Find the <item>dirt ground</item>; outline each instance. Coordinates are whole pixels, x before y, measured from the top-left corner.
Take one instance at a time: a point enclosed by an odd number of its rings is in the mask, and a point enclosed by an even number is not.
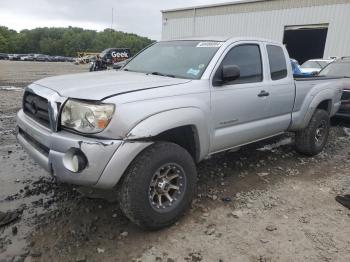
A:
[[[68,62],[39,62],[17,61],[8,61],[0,60],[0,86],[9,86],[22,87],[27,85],[27,84],[39,79],[55,75],[59,75],[71,73],[85,72],[88,71],[89,65],[81,65],[77,66],[72,63]]]
[[[16,142],[14,134],[15,114],[21,105],[22,89],[8,88],[12,86],[21,87],[36,79],[50,75],[86,71],[83,67],[62,63],[0,62],[0,138],[0,211],[15,210],[21,213],[20,219],[8,226],[0,228],[0,261],[123,261],[168,262],[181,261],[204,262],[253,261],[257,262],[288,261],[350,261],[350,211],[333,200],[336,195],[350,193],[350,137],[338,126],[333,126],[326,150],[317,157],[309,158],[296,154],[293,148],[293,135],[289,134],[243,148],[239,151],[220,154],[200,163],[198,167],[199,178],[198,195],[188,213],[173,227],[155,232],[142,231],[123,217],[115,200],[115,191],[105,192],[68,185],[56,184],[45,171],[32,161]]]

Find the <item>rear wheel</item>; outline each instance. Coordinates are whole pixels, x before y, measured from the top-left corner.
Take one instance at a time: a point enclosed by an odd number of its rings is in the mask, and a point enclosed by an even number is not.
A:
[[[166,142],[157,142],[144,150],[139,156],[137,156],[128,169],[122,182],[120,190],[120,206],[125,215],[132,221],[141,227],[153,230],[169,226],[176,222],[184,213],[189,207],[194,196],[196,185],[196,168],[193,160],[190,154],[183,148],[175,144]]]
[[[296,149],[298,152],[309,156],[313,156],[318,154],[322,151],[326,144],[328,139],[330,127],[330,119],[329,115],[326,111],[321,109],[317,109],[314,114],[310,121],[309,125],[304,129],[296,133]]]

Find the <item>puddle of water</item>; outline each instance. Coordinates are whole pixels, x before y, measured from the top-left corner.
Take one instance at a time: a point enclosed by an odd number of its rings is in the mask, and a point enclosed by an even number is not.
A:
[[[16,87],[12,86],[0,86],[0,90],[15,91],[23,91],[23,88]]]
[[[16,117],[16,115],[0,115],[0,119],[10,119]]]
[[[344,128],[344,132],[349,136],[350,136],[350,128]]]
[[[33,194],[26,196],[24,188],[27,186],[33,188],[30,181],[35,181],[42,177],[48,177],[49,175],[38,166],[33,163],[22,149],[13,145],[9,145],[0,147],[0,211],[4,212],[18,210],[24,208],[23,213],[19,219],[9,225],[0,228],[0,241],[10,241],[10,244],[5,244],[4,248],[0,250],[0,261],[11,261],[12,257],[22,254],[27,244],[26,239],[30,232],[32,232],[36,217],[47,212],[42,206],[38,205],[33,206],[33,202],[40,200],[52,197],[51,195],[39,194]],[[12,227],[16,226],[18,230],[18,234],[12,234]],[[21,157],[26,159],[20,160]]]

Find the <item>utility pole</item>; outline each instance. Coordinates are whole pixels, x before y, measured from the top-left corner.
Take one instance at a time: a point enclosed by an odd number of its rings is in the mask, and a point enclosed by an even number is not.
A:
[[[114,18],[114,8],[112,8],[111,24],[111,28],[110,32],[111,40],[110,39],[111,43],[112,45],[113,39],[113,24],[114,20],[113,22]]]
[[[113,30],[114,14],[114,8],[112,8],[112,12],[111,23],[111,30]]]

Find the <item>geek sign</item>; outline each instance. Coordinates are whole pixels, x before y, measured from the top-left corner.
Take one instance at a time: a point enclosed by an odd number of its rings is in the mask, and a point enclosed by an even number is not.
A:
[[[123,61],[127,59],[129,59],[130,55],[130,53],[125,51],[115,51],[117,50],[113,51],[112,50],[111,54],[113,62],[119,62]]]
[[[113,51],[111,54],[113,58],[120,58],[127,59],[129,58],[129,54],[126,52],[121,52]]]

